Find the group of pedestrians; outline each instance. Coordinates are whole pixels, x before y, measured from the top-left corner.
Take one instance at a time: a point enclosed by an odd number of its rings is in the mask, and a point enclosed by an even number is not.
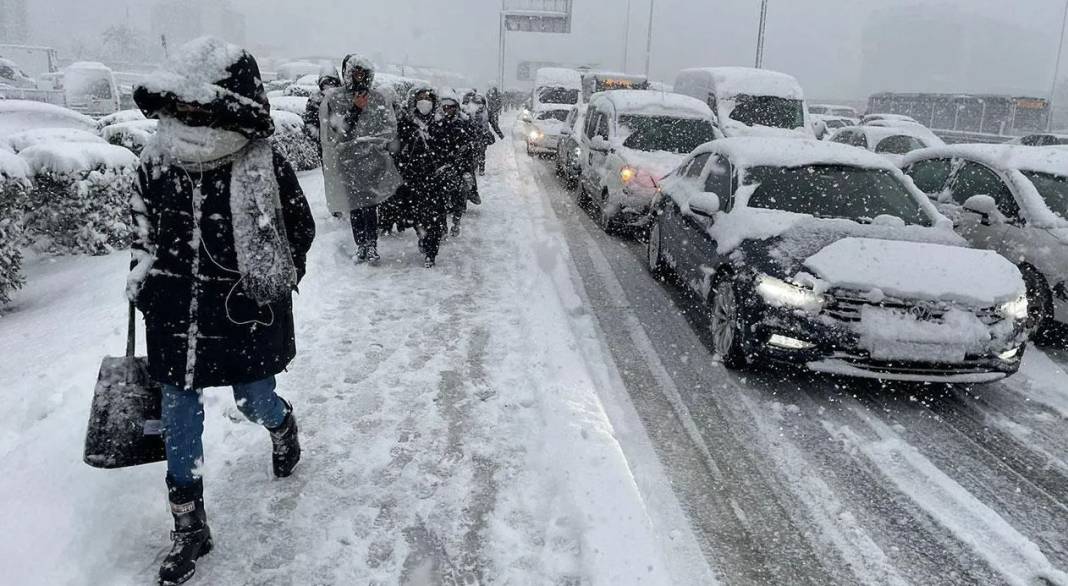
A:
[[[350,54],[343,61],[340,79],[327,72],[319,78],[321,95],[309,99],[305,120],[309,134],[320,139],[328,209],[336,217],[349,219],[356,248],[355,262],[379,263],[378,236],[381,231],[414,229],[418,236],[418,246],[426,268],[434,268],[443,238],[460,235],[463,218],[469,204],[481,204],[477,177],[485,174],[486,148],[504,135],[499,126],[499,93],[493,88],[489,96],[498,96],[496,103],[474,90],[461,97],[452,90],[438,91],[428,85],[416,84],[402,100],[394,95],[393,89],[375,87],[375,66],[365,58]]]
[[[291,476],[302,455],[294,406],[276,393],[276,376],[290,364],[296,352],[292,295],[306,272],[306,258],[316,233],[315,221],[292,166],[268,141],[275,129],[258,64],[249,52],[218,39],[201,38],[178,50],[167,67],[134,90],[134,101],[148,118],[159,119],[158,132],[142,154],[137,193],[130,201],[136,236],[126,294],[145,318],[149,377],[162,386],[162,425],[167,464],[166,485],[174,527],[171,546],[159,569],[160,585],[183,584],[195,574],[197,560],[214,548],[204,501],[203,468],[204,387],[231,386],[240,412],[269,431],[275,477]],[[344,60],[341,77],[327,71],[320,80],[323,95],[309,99],[307,125],[321,140],[328,207],[336,215],[349,218],[359,260],[378,261],[379,208],[386,205],[388,228],[416,229],[427,268],[433,266],[449,223],[456,236],[468,202],[479,203],[477,177],[485,171],[485,148],[501,134],[493,104],[495,98],[415,86],[403,101],[374,86],[375,68],[369,60],[351,55]]]

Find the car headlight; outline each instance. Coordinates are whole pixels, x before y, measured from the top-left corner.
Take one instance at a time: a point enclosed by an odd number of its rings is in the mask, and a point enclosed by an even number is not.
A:
[[[1012,301],[1002,304],[999,308],[1000,313],[1005,317],[1011,319],[1021,321],[1026,319],[1028,315],[1028,302],[1025,294]]]
[[[575,147],[574,150],[574,154],[576,157],[580,157],[581,155],[581,148],[579,147]]]
[[[811,313],[819,313],[826,304],[826,298],[810,289],[789,283],[785,281],[766,275],[760,275],[757,279],[756,291],[766,303],[774,307],[783,307],[799,309]]]
[[[529,135],[529,139],[533,141],[541,140],[543,134],[540,130],[535,129],[530,131]]]
[[[620,171],[620,178],[623,184],[628,184],[637,176],[638,172],[635,168],[628,166],[624,166]]]

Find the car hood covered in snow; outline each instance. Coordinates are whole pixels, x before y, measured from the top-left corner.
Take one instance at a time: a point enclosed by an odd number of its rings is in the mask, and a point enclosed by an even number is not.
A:
[[[923,299],[947,301],[977,306],[992,306],[1016,299],[1025,291],[1019,269],[995,252],[927,242],[914,242],[852,237],[836,241],[805,260],[803,267],[830,287],[869,292],[902,299]]]

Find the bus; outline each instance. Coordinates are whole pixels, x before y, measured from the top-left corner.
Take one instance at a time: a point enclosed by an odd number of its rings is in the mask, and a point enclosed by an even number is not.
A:
[[[1007,136],[1026,134],[1046,130],[1050,114],[1049,101],[1041,98],[992,95],[913,93],[880,93],[869,97],[868,114],[882,113],[907,115],[933,130],[940,131],[985,134]]]
[[[594,93],[612,90],[649,90],[650,84],[646,76],[596,71],[589,71],[582,74],[582,85],[584,101],[588,103]]]

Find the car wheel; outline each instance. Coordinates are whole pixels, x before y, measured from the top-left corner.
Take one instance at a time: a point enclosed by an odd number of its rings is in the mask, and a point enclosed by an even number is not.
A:
[[[598,219],[598,224],[603,231],[607,234],[612,234],[614,230],[614,225],[612,217],[608,215],[609,199],[609,194],[607,190],[603,192],[599,208]]]
[[[1041,342],[1045,341],[1051,329],[1053,318],[1053,301],[1052,294],[1044,277],[1035,269],[1028,267],[1021,267],[1026,287],[1026,294],[1028,302],[1028,316],[1025,327],[1032,339]]]
[[[668,271],[667,266],[662,257],[662,216],[658,214],[653,221],[648,234],[647,251],[647,256],[649,269],[654,276],[663,277],[667,275]]]
[[[716,283],[711,301],[711,322],[710,327],[713,338],[714,350],[726,368],[733,370],[744,369],[748,364],[748,360],[744,350],[744,342],[743,337],[746,330],[745,325],[744,315],[734,288],[733,281],[729,278],[723,278]]]

